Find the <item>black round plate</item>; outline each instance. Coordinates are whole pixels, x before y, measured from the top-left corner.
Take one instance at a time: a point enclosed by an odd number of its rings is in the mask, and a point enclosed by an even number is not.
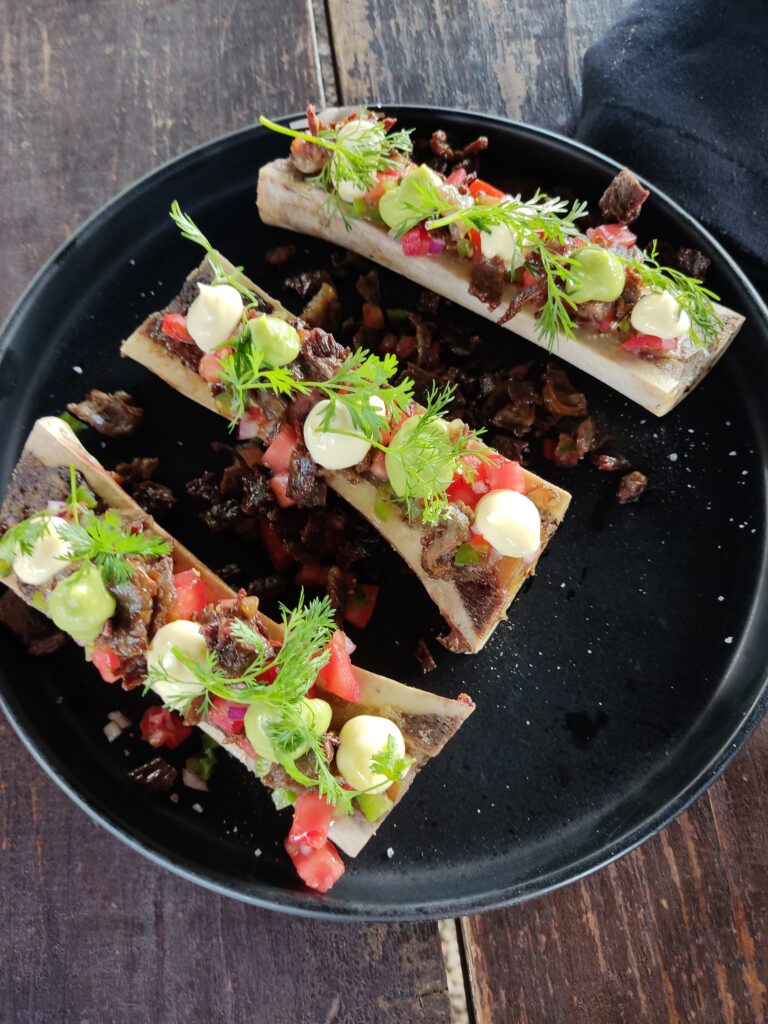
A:
[[[602,426],[625,441],[651,482],[639,505],[620,507],[615,500],[616,477],[583,467],[572,472],[533,462],[535,469],[573,491],[573,505],[534,578],[481,655],[454,657],[431,643],[439,668],[423,680],[412,654],[418,637],[435,638],[441,625],[424,592],[390,565],[374,623],[360,638],[359,663],[453,697],[464,689],[476,697],[477,710],[331,892],[323,898],[300,890],[280,844],[287,826],[259,785],[227,757],[217,769],[209,795],[183,790],[177,803],[148,797],[126,779],[127,769],[147,759],[147,748],[131,733],[109,745],[102,731],[108,711],[120,707],[137,723],[143,699],[100,684],[74,645],[54,657],[34,661],[5,633],[0,640],[2,706],[29,748],[57,782],[91,815],[138,850],[190,879],[243,900],[299,913],[356,918],[436,917],[476,911],[532,896],[593,871],[656,832],[710,783],[744,740],[765,709],[768,656],[768,601],[766,593],[766,472],[768,468],[768,318],[752,287],[715,241],[671,202],[655,192],[642,214],[642,241],[655,237],[700,248],[714,259],[709,282],[728,305],[746,315],[748,324],[708,381],[662,421],[574,372]],[[84,439],[109,466],[126,454],[160,454],[164,479],[183,493],[183,482],[211,464],[210,441],[226,439],[225,425],[118,356],[118,343],[152,310],[164,304],[201,254],[177,235],[166,214],[176,197],[222,250],[259,281],[265,249],[282,235],[261,225],[254,204],[257,168],[286,151],[286,140],[259,128],[249,128],[193,151],[135,185],[94,217],[55,255],[32,283],[2,332],[0,406],[6,439],[0,469],[3,487],[35,417],[59,411],[91,386],[131,390],[147,408],[145,429],[132,445],[106,444],[93,433]],[[491,140],[483,172],[502,183],[512,175],[596,201],[617,165],[560,136],[515,123],[452,111],[392,107],[401,124],[428,134],[438,125],[467,140],[482,130]],[[215,567],[252,556],[210,537],[183,500],[167,526]],[[477,329],[513,361],[532,357],[533,348],[484,322]]]

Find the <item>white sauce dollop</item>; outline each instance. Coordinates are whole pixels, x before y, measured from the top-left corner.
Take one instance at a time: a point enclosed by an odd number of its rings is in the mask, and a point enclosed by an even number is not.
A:
[[[59,531],[56,517],[45,517],[49,520],[44,533],[34,542],[30,554],[17,553],[13,561],[13,570],[17,578],[22,582],[32,586],[40,586],[50,581],[66,564],[64,559],[70,547],[62,537]],[[57,521],[63,526],[63,519]]]
[[[194,299],[188,311],[186,324],[188,332],[199,348],[205,352],[211,352],[230,338],[241,320],[243,308],[243,301],[241,295],[232,285],[226,284],[209,285],[200,283],[198,296]]]
[[[366,790],[373,793],[382,793],[392,785],[392,781],[385,776],[372,771],[370,765],[371,759],[386,748],[389,737],[393,737],[398,756],[403,757],[405,753],[405,742],[401,731],[396,724],[384,717],[369,715],[360,715],[347,721],[339,732],[339,745],[336,752],[336,766],[344,780],[353,788]]]
[[[631,324],[640,334],[647,334],[663,338],[677,338],[687,333],[690,328],[690,319],[688,314],[669,292],[654,292],[641,297],[633,308],[630,317]]]
[[[480,243],[483,256],[489,260],[498,256],[511,270],[523,264],[522,252],[516,236],[507,225],[499,224],[487,232],[480,231]]]
[[[175,681],[160,682],[155,685],[154,689],[164,701],[177,697],[195,696],[203,692],[204,687],[188,667],[182,664],[173,652],[174,647],[191,660],[200,661],[205,657],[207,647],[199,624],[186,620],[177,620],[166,624],[157,631],[148,649],[146,657],[148,672],[155,666],[162,666]]]
[[[338,401],[327,430],[321,429],[321,422],[330,402],[323,399],[313,407],[306,419],[303,432],[304,441],[309,453],[316,463],[325,469],[334,470],[349,468],[358,464],[367,454],[371,446],[370,442],[363,436],[357,432],[348,409]],[[383,413],[385,409],[385,403],[376,396],[372,396],[371,403]]]
[[[482,535],[502,556],[528,558],[535,554],[541,543],[541,521],[538,509],[530,499],[518,491],[501,489],[491,491],[482,497],[475,508],[474,531]]]

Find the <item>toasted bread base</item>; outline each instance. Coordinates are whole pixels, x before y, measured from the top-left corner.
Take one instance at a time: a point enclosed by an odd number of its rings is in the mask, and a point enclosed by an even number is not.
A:
[[[327,484],[364,516],[403,558],[420,580],[451,628],[449,635],[440,641],[455,653],[476,653],[482,648],[506,613],[526,578],[535,572],[539,557],[562,520],[570,502],[569,493],[524,470],[527,494],[537,506],[542,520],[542,543],[536,558],[529,562],[513,558],[502,558],[494,565],[500,575],[505,594],[503,603],[481,622],[474,622],[455,581],[448,579],[433,579],[424,572],[421,563],[421,541],[428,531],[418,524],[409,523],[395,513],[385,522],[375,515],[376,488],[371,482],[348,471],[322,471]],[[151,316],[122,344],[121,352],[149,369],[176,390],[208,409],[223,416],[213,399],[208,384],[152,337],[149,330],[152,320]],[[243,282],[272,306],[276,315],[291,316],[279,303],[241,274]],[[192,274],[208,266],[207,257]],[[228,271],[235,270],[229,262],[220,257]]]
[[[347,248],[492,321],[498,320],[499,311],[490,311],[482,301],[468,292],[469,280],[466,262],[451,254],[422,257],[406,256],[399,241],[389,235],[385,226],[359,218],[345,225],[340,217],[329,218],[323,207],[324,194],[310,184],[283,158],[266,165],[259,170],[257,197],[258,210],[264,222],[320,238]],[[584,331],[572,339],[562,336],[555,348],[556,355],[632,400],[658,416],[663,416],[678,404],[708,373],[728,348],[744,322],[744,316],[718,305],[717,311],[723,322],[719,337],[706,351],[697,349],[685,360],[670,358],[650,360],[622,351],[612,337]],[[537,331],[537,322],[532,308],[526,307],[505,324],[505,328],[541,347],[547,347]],[[500,309],[513,297],[514,289],[510,286]]]
[[[418,770],[440,751],[474,709],[471,703],[444,698],[355,667],[355,674],[360,684],[361,696],[359,703],[352,705],[332,699],[334,710],[333,727],[338,729],[348,717],[362,713],[384,714],[398,724],[404,734],[407,752],[417,761],[401,784],[389,791],[396,805],[408,789]],[[203,563],[155,522],[130,498],[96,459],[89,454],[66,423],[58,417],[45,417],[36,422],[23,450],[48,466],[74,465],[83,475],[94,492],[109,506],[148,518],[153,532],[172,543],[174,565],[177,572],[195,568],[204,580],[209,597],[214,602],[234,597],[235,593]],[[356,856],[376,831],[387,815],[372,824],[358,811],[351,815],[333,820],[330,834],[334,842],[349,856]],[[198,726],[253,772],[255,766],[252,759],[238,747],[231,744],[225,734],[208,723],[202,722]],[[261,615],[270,636],[282,638],[282,626]],[[2,581],[19,594],[15,577],[11,575]]]

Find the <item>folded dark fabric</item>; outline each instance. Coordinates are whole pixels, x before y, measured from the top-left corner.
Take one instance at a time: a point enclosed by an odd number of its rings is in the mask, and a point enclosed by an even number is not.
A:
[[[749,256],[750,270],[759,265],[761,279],[768,264],[768,0],[733,0],[726,4],[712,0],[684,0],[672,4],[663,0],[641,0],[585,54],[582,110],[576,133],[577,138],[614,157],[661,188],[721,237],[726,244]]]

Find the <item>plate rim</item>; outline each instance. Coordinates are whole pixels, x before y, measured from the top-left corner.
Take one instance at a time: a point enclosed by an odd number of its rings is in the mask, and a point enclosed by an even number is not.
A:
[[[69,770],[35,735],[34,724],[6,689],[0,673],[0,707],[26,749],[47,774],[81,810],[134,851],[167,870],[220,895],[281,913],[318,919],[366,921],[424,921],[481,912],[521,903],[581,880],[624,856],[658,833],[694,803],[723,772],[756,729],[768,709],[768,674],[764,677],[751,702],[720,749],[682,790],[634,827],[577,862],[576,872],[571,864],[549,872],[545,886],[536,880],[513,884],[484,894],[448,899],[438,899],[419,904],[379,903],[368,907],[361,900],[325,904],[319,896],[257,880],[248,881],[251,888],[262,892],[244,893],[209,871],[198,871],[134,835],[109,808],[80,791]],[[130,183],[86,218],[48,257],[23,290],[0,328],[0,360],[11,341],[15,324],[49,276],[107,216],[112,215],[149,184],[215,150],[249,136],[256,137],[269,131],[257,122],[217,136],[175,156]],[[494,114],[454,107],[401,103],[374,103],[370,105],[398,115],[412,110],[438,118],[444,115],[478,119],[537,138],[543,138],[587,155],[610,172],[625,165],[588,145],[556,131]],[[768,309],[746,273],[709,229],[646,178],[639,178],[685,225],[706,242],[717,259],[738,279],[768,330]],[[302,111],[274,119],[287,125],[306,115]],[[768,586],[764,572],[760,588]]]

